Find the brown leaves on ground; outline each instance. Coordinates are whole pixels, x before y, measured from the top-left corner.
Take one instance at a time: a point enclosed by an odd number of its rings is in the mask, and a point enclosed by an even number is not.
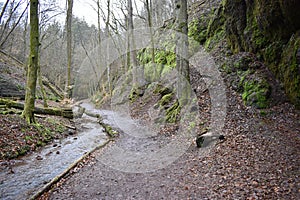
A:
[[[66,129],[64,123],[69,124],[68,120],[63,119],[60,117],[44,116],[40,118],[36,116],[37,123],[31,125],[27,124],[25,120],[19,115],[14,114],[12,115],[0,115],[0,160],[7,160],[16,158],[45,145],[55,139],[63,137],[63,133]]]

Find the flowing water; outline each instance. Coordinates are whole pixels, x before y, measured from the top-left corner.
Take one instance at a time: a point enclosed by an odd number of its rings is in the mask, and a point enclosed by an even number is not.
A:
[[[76,127],[80,127],[79,133],[61,140],[55,141],[55,143],[45,147],[40,151],[24,157],[19,160],[12,161],[12,169],[2,166],[0,170],[0,199],[10,200],[21,199],[27,199],[58,175],[64,172],[72,163],[91,150],[100,145],[105,143],[108,139],[102,128],[97,121],[97,119],[83,115],[83,117],[76,122]],[[92,105],[86,103],[82,106],[92,109]]]

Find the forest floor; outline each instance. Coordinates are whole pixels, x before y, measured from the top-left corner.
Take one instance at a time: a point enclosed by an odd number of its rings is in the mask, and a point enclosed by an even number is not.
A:
[[[21,111],[16,109],[12,109],[9,111],[5,110],[2,112],[9,112],[5,114],[0,114],[0,165],[8,161],[19,157],[37,150],[41,148],[55,139],[63,138],[75,133],[75,131],[68,128],[69,127],[74,127],[74,124],[68,119],[58,116],[39,115],[35,117],[37,123],[31,125],[27,124],[25,120],[20,115]],[[52,101],[48,101],[49,107],[62,107],[57,103]],[[42,107],[42,100],[37,100],[35,105]]]
[[[49,192],[45,193],[40,199],[250,199],[300,199],[300,134],[300,112],[288,103],[283,102],[268,109],[258,110],[244,105],[240,96],[229,87],[227,91],[227,99],[228,103],[226,123],[223,132],[227,140],[210,148],[206,154],[193,143],[184,154],[174,162],[166,167],[152,172],[138,173],[130,173],[113,169],[103,163],[100,158],[114,145],[123,146],[131,145],[122,133],[115,141],[104,148],[93,153],[84,167],[79,170],[72,171],[52,188]],[[204,106],[200,109],[201,115],[205,116],[209,115],[209,109],[205,109],[209,96],[208,91],[198,95],[200,97],[198,104]],[[132,109],[132,114],[143,116],[144,112],[138,103]],[[161,134],[157,137],[162,140],[173,136]],[[159,152],[159,146],[158,149],[152,149]]]

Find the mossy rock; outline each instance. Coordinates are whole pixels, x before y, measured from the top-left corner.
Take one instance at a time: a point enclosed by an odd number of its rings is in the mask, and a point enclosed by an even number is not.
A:
[[[299,31],[291,38],[289,43],[287,44],[285,49],[283,50],[282,59],[279,69],[280,70],[279,74],[281,74],[281,80],[284,84],[285,91],[292,103],[293,103],[297,106],[296,107],[300,108],[300,31]]]
[[[138,98],[139,97],[141,96],[141,91],[140,93],[141,90],[137,87],[133,87],[131,90],[131,91],[128,98],[129,98],[129,99],[131,103],[135,102]]]
[[[172,100],[174,95],[172,94],[174,93],[170,93],[165,95],[161,98],[161,99],[158,104],[162,107],[167,105],[171,103]]]
[[[178,117],[179,117],[181,111],[181,107],[178,101],[176,101],[171,107],[166,110],[166,122],[171,123],[176,123],[178,121]]]
[[[159,84],[158,84],[153,92],[155,94],[161,94],[159,95],[164,96],[168,94],[173,93],[172,89],[171,89],[168,87],[163,86]]]
[[[261,78],[258,78],[255,80],[244,81],[243,87],[243,91],[242,98],[244,101],[246,105],[250,105],[256,107],[260,109],[265,108],[267,108],[269,104],[269,99],[271,92],[271,88],[267,81],[265,79]]]
[[[188,30],[189,30],[188,33],[189,38],[190,38],[202,44],[206,41],[207,35],[207,26],[202,26],[199,20],[197,19],[195,19],[190,22],[189,21]]]

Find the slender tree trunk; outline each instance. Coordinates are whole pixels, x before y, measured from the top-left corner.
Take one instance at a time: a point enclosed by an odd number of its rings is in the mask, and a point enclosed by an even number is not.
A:
[[[149,3],[149,0],[146,0],[146,7],[147,11],[148,25],[150,30],[151,46],[151,57],[154,68],[155,67],[157,67],[153,64],[155,64],[155,52],[153,31],[152,29],[153,25],[152,23],[151,8],[152,7]],[[155,68],[155,77],[157,77],[157,69]],[[151,4],[151,1],[150,2]]]
[[[41,92],[43,100],[43,105],[46,109],[48,107],[47,98],[47,97],[44,87],[42,79],[41,69],[40,69],[41,67],[39,63],[38,67],[38,71],[37,73],[38,79],[38,83],[40,87]]]
[[[138,86],[138,80],[137,59],[137,55],[135,49],[135,42],[133,34],[133,28],[134,30],[133,21],[133,13],[132,0],[128,0],[128,26],[129,42],[128,40],[129,44],[130,60],[132,63],[133,83],[133,86],[136,87]]]
[[[109,30],[110,16],[110,6],[111,4],[110,0],[107,0],[107,14],[106,25],[105,23],[106,27],[106,38],[108,39],[110,36]],[[111,87],[110,68],[110,63],[107,62],[108,58],[106,60],[107,74],[108,90],[109,95],[111,95],[112,91]],[[109,56],[109,46],[107,46],[106,49],[107,52],[106,55]]]
[[[155,63],[155,56],[154,41],[153,33],[152,28],[153,27],[152,18],[151,5],[149,4],[149,0],[146,0],[146,4],[147,14],[148,25],[150,29],[151,45],[151,52],[152,62]]]
[[[97,0],[97,16],[98,30],[98,45],[101,46],[101,23],[100,8],[100,0]]]
[[[73,4],[73,0],[67,0],[67,17],[66,21],[67,31],[67,58],[68,62],[67,67],[66,86],[65,92],[66,94],[66,98],[70,98],[71,94],[72,87],[71,86],[71,77],[72,59],[72,16]]]
[[[0,24],[1,24],[3,16],[5,12],[7,7],[10,0],[6,0],[6,1],[2,8],[0,15]]]
[[[23,63],[25,63],[24,68],[26,71],[26,65],[27,61],[26,63],[27,48],[27,42],[28,26],[28,12],[25,18],[24,24],[23,39],[24,43],[23,41],[24,48],[23,46]]]
[[[25,102],[24,109],[22,115],[26,120],[29,123],[35,123],[34,114],[34,108],[36,91],[37,73],[38,69],[39,47],[39,29],[38,8],[38,0],[30,0],[30,47],[29,64],[27,74],[26,91],[25,98]]]
[[[176,25],[177,36],[176,53],[176,63],[178,75],[178,80],[177,78],[178,83],[177,92],[178,98],[179,98],[183,101],[180,101],[181,104],[185,104],[186,100],[190,98],[191,93],[188,87],[190,82],[190,77],[188,55],[188,23],[187,4],[187,0],[176,0],[175,3]]]

